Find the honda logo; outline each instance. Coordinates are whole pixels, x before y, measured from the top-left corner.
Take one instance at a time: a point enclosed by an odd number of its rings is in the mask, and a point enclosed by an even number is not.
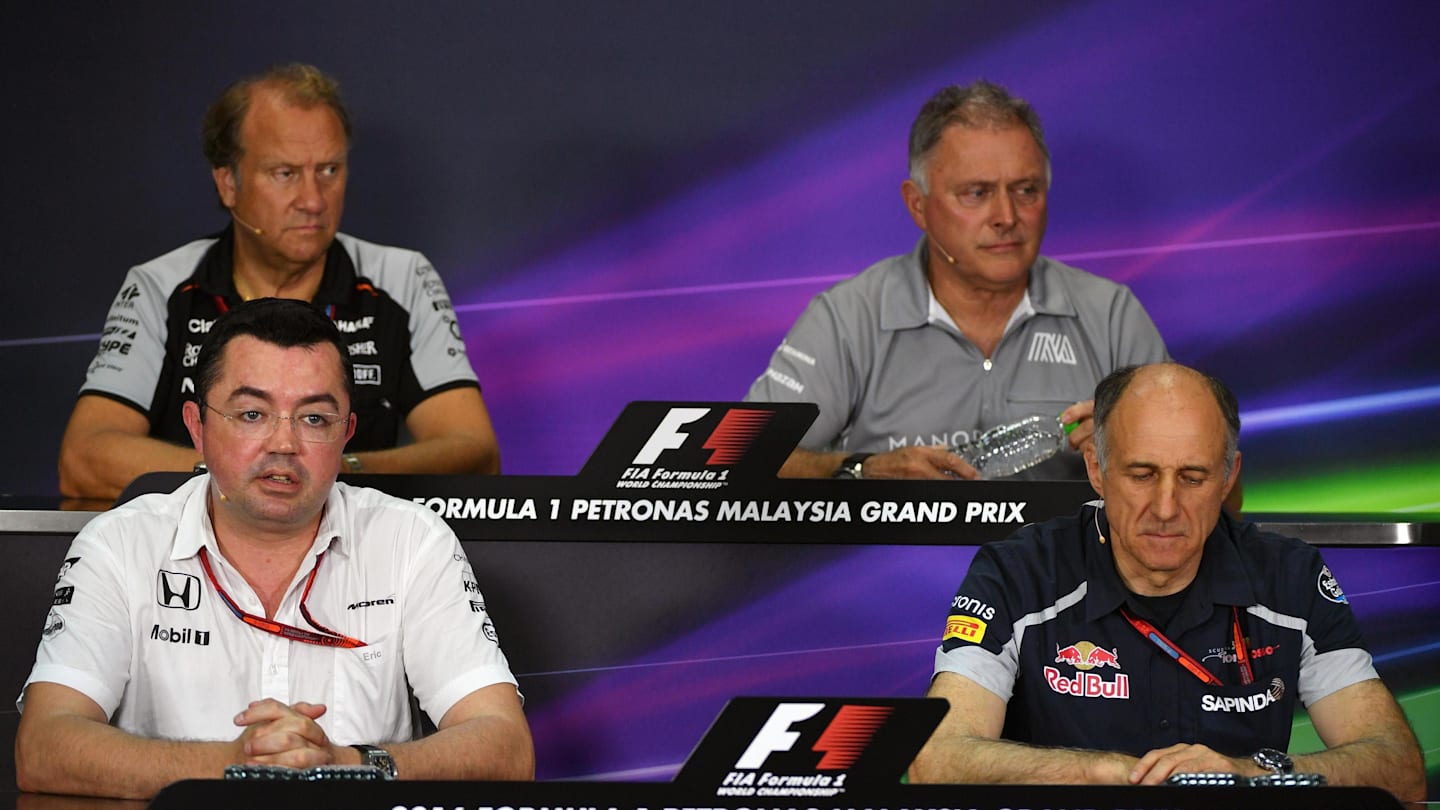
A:
[[[198,577],[188,574],[159,570],[157,580],[157,602],[164,607],[193,611],[199,607],[201,596],[201,585]]]

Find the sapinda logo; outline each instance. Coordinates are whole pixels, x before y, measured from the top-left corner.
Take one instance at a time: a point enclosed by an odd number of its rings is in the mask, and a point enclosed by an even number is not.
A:
[[[705,466],[718,466],[733,465],[742,459],[773,415],[773,411],[742,408],[728,409],[701,447],[712,452]],[[712,408],[671,408],[634,458],[633,465],[654,465],[663,452],[681,449],[692,434],[679,428],[704,418]]]
[[[818,736],[811,750],[823,755],[815,768],[821,771],[841,771],[849,769],[865,750],[880,727],[893,711],[892,707],[853,705],[841,705],[835,716]],[[826,707],[825,703],[779,703],[733,767],[742,770],[759,770],[772,754],[790,751],[801,738],[801,732],[791,730],[793,726],[819,714]]]

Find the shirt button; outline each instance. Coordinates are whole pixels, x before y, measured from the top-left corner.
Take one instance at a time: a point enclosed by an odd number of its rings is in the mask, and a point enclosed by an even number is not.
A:
[[[1171,724],[1168,719],[1160,720],[1159,727],[1162,729],[1166,729],[1170,728]]]

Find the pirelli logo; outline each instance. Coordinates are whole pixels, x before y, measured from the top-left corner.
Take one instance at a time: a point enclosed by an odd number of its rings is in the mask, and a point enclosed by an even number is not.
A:
[[[972,617],[964,616],[950,616],[947,621],[946,628],[943,640],[955,639],[971,643],[980,643],[983,639],[987,626],[986,622]]]

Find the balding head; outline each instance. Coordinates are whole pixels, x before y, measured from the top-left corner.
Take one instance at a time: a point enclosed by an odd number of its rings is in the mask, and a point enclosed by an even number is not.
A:
[[[1219,424],[1225,432],[1225,474],[1228,479],[1232,471],[1237,451],[1240,426],[1238,403],[1233,393],[1217,378],[1178,363],[1156,363],[1142,366],[1130,366],[1112,372],[1097,385],[1094,398],[1095,450],[1099,467],[1105,470],[1109,448],[1106,436],[1106,425],[1113,412],[1132,397],[1146,402],[1162,400],[1174,404],[1207,400],[1214,406]]]

